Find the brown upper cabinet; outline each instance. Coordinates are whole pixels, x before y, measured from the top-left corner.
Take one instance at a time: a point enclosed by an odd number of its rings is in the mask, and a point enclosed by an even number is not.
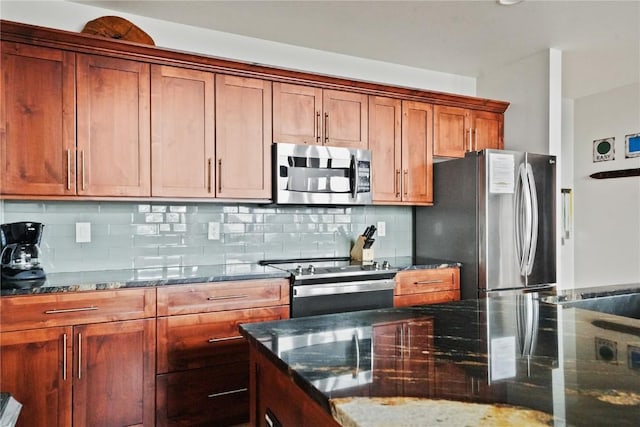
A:
[[[356,148],[368,148],[368,96],[364,94],[275,82],[273,86],[273,141],[300,144],[310,144],[340,146]]]
[[[434,109],[434,156],[447,157],[464,157],[466,152],[477,151],[487,148],[503,149],[503,128],[504,118],[503,114],[448,106],[436,105]]]
[[[215,74],[208,72],[167,66],[151,65],[151,151],[152,195],[168,197],[215,197],[215,113],[214,96]]]
[[[369,147],[372,151],[372,183],[374,203],[389,204],[429,205],[433,202],[432,185],[432,104],[400,100],[383,97],[371,96],[369,102]]]
[[[265,80],[225,75],[216,75],[216,98],[215,102],[216,114],[216,196],[223,198],[244,198],[267,199],[271,198],[271,153],[272,131],[272,103],[271,82]]]
[[[0,81],[0,156],[2,175],[0,182],[0,193],[5,194],[36,195],[63,195],[76,193],[75,128],[75,54],[60,50],[3,41],[1,45],[2,53],[2,77]]]
[[[77,106],[78,194],[89,196],[150,196],[150,71],[149,64],[134,61],[91,55],[77,54]]]

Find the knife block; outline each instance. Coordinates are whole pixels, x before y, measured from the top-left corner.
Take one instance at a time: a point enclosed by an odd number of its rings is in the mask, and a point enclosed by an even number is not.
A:
[[[373,261],[374,257],[374,253],[373,248],[364,249],[365,237],[361,235],[359,235],[350,253],[351,259],[356,261],[369,262]]]

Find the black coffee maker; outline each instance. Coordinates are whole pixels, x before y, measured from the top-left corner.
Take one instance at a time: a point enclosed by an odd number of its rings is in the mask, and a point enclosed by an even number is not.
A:
[[[39,246],[45,224],[34,222],[17,222],[0,225],[0,236],[1,284],[2,288],[28,288],[42,285],[46,279],[44,271],[40,264],[40,251]]]

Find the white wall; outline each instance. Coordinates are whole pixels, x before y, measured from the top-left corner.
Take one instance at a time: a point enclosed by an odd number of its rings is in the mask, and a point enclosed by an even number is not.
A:
[[[574,101],[569,99],[562,99],[562,150],[561,148],[562,169],[559,175],[560,187],[574,191],[574,168],[573,163],[574,141]],[[575,247],[575,236],[573,222],[573,216],[571,215],[568,228],[569,234],[561,237],[560,251],[559,256],[561,265],[561,269],[558,276],[558,289],[571,289],[575,287],[575,259],[574,255]],[[563,231],[561,224],[558,229],[560,235]],[[570,203],[568,209],[572,213],[572,206]]]
[[[116,15],[131,21],[151,36],[157,46],[290,69],[344,77],[361,80],[466,95],[475,96],[475,78],[404,66],[332,53],[199,28],[109,10],[92,6],[56,0],[46,1],[11,1],[1,0],[0,5],[0,15],[2,19],[70,31],[79,32],[88,21],[107,15]]]
[[[574,208],[575,216],[575,281],[580,287],[640,282],[640,177],[599,180],[589,178],[590,174],[600,171],[619,169],[640,168],[640,158],[624,159],[625,135],[640,132],[640,84],[633,84],[605,92],[577,99],[575,105],[574,181],[575,189]],[[615,161],[593,163],[593,140],[615,136]]]
[[[518,61],[499,68],[483,72],[477,79],[477,96],[489,98],[509,100],[510,105],[505,113],[504,144],[506,149],[528,151],[543,154],[549,153],[549,92],[550,52],[546,50],[524,58]]]

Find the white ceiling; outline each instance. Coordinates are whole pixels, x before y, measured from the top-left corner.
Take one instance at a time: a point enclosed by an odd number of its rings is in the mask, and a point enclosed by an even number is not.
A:
[[[511,6],[502,6],[493,0],[459,1],[203,1],[176,0],[172,1],[77,1],[117,11],[300,46],[432,70],[474,77],[549,48],[563,50],[563,95],[568,98],[576,98],[640,81],[640,0],[616,1],[547,1],[528,0]]]

